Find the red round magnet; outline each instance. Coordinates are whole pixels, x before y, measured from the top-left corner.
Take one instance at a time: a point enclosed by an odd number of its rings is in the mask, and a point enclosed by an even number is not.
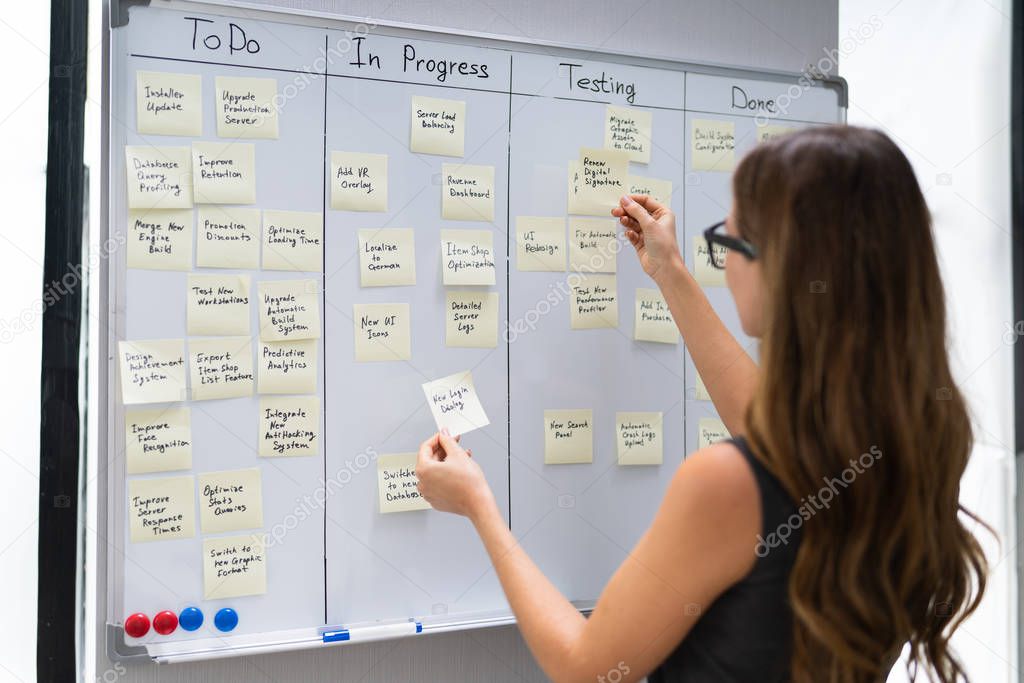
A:
[[[129,636],[135,638],[141,638],[149,631],[150,625],[150,620],[144,613],[135,613],[126,618],[124,624],[125,633]]]
[[[161,635],[167,635],[173,632],[178,627],[178,619],[176,614],[171,611],[161,611],[153,617],[153,627],[156,632]]]

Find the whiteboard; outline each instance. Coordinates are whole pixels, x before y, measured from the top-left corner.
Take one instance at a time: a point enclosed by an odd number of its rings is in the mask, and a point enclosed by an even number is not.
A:
[[[689,137],[693,118],[734,122],[737,157],[756,143],[756,124],[765,120],[795,127],[844,121],[845,90],[789,74],[766,74],[521,43],[487,37],[182,2],[130,8],[130,22],[110,30],[106,243],[124,243],[127,220],[125,145],[186,146],[194,140],[216,140],[214,77],[223,76],[275,77],[282,99],[279,139],[256,141],[257,208],[322,212],[325,221],[318,362],[322,441],[318,458],[257,458],[257,396],[192,402],[193,473],[254,467],[261,469],[264,528],[268,541],[266,594],[223,600],[203,600],[200,530],[191,539],[131,544],[126,519],[127,480],[124,467],[124,409],[119,400],[116,354],[118,340],[185,338],[185,272],[130,269],[116,247],[101,264],[107,288],[104,391],[109,581],[107,617],[110,654],[171,661],[324,646],[323,631],[346,628],[369,639],[508,623],[512,616],[484,550],[467,520],[431,511],[382,515],[377,512],[376,456],[411,451],[436,428],[419,385],[470,368],[491,425],[466,435],[515,536],[563,593],[585,611],[648,525],[677,464],[697,446],[699,420],[715,416],[712,403],[698,399],[694,369],[684,347],[633,340],[634,290],[653,287],[629,249],[617,255],[618,328],[572,331],[564,273],[519,271],[514,260],[516,216],[566,216],[566,169],[581,147],[602,147],[606,104],[625,105],[652,112],[653,148],[649,164],[631,164],[631,173],[671,181],[681,247],[692,268],[694,237],[729,211],[729,173],[692,169]],[[494,235],[500,331],[497,348],[458,349],[445,346],[439,231],[450,228],[490,229]],[[410,100],[417,95],[466,101],[467,122],[464,163],[494,166],[496,198],[493,223],[442,220],[440,164],[461,160],[409,152]],[[203,137],[141,136],[135,126],[135,73],[141,69],[202,76]],[[388,154],[389,210],[378,214],[331,210],[327,186],[331,151]],[[411,361],[383,363],[354,362],[352,304],[408,302],[413,314]],[[360,288],[356,234],[360,228],[413,228],[416,238],[416,287]],[[590,464],[545,465],[542,414],[552,408],[590,408],[594,415],[594,458]],[[626,468],[617,464],[614,425],[616,411],[661,411],[664,416],[664,464]],[[208,619],[198,631],[128,638],[122,628],[126,615],[187,608],[199,607]],[[726,289],[709,286],[707,295],[729,328],[756,354],[741,330]],[[208,621],[223,606],[236,610],[240,623],[229,633],[218,632]],[[309,276],[286,272],[247,270],[253,282]]]

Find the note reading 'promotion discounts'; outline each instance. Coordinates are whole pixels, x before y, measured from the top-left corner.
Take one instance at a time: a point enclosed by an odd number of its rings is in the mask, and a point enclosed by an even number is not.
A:
[[[260,230],[260,213],[258,209],[227,206],[202,206],[198,211],[197,251],[196,258],[197,266],[202,267],[254,270],[259,268]]]
[[[477,396],[471,372],[467,370],[453,374],[443,378],[422,384],[430,409],[439,430],[446,427],[454,437],[488,425],[489,420]]]
[[[417,452],[380,455],[377,463],[379,502],[379,513],[387,513],[431,509],[430,505],[419,493],[417,488],[418,480],[416,473]]]
[[[543,416],[544,424],[545,464],[572,464],[589,463],[593,461],[593,411],[589,409],[575,409],[571,410],[545,410]]]

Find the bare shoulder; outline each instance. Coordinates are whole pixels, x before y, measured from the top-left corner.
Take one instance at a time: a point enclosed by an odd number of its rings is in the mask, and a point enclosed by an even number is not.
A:
[[[719,442],[694,452],[679,466],[670,486],[669,493],[675,492],[697,501],[704,505],[732,507],[743,502],[752,503],[751,509],[758,509],[759,493],[756,479],[746,459],[736,446],[727,442]]]

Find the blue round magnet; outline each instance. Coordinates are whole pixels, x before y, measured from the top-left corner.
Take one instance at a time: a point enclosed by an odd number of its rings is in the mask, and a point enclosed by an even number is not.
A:
[[[201,610],[195,607],[190,606],[182,610],[178,619],[180,627],[187,631],[194,631],[200,628],[204,620],[204,616]]]
[[[238,625],[238,616],[235,610],[228,608],[221,608],[215,615],[214,620],[214,624],[219,631],[226,632],[233,630]]]

